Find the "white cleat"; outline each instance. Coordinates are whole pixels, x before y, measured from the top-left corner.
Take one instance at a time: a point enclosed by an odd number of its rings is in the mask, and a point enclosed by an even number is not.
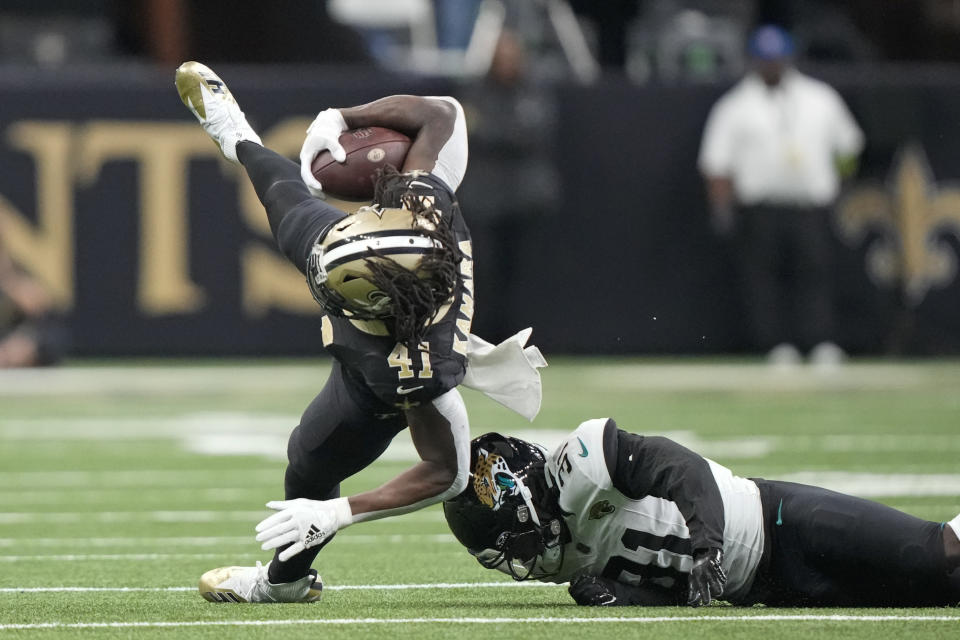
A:
[[[236,153],[236,144],[241,141],[249,141],[262,144],[261,139],[249,125],[242,111],[226,85],[213,71],[201,63],[190,61],[182,64],[176,71],[175,82],[180,98],[198,119],[206,132],[217,144],[226,158],[235,163],[239,162]]]
[[[255,567],[223,567],[206,572],[199,580],[199,590],[202,597],[211,602],[240,603],[285,603],[314,602],[320,600],[322,593],[322,581],[315,570],[311,569],[305,577],[293,582],[276,584],[270,583],[268,579],[268,565],[264,566],[258,561]]]

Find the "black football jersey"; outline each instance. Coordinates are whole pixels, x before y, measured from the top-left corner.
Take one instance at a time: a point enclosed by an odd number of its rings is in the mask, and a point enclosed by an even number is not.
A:
[[[346,317],[327,315],[322,318],[322,338],[325,349],[344,366],[349,377],[367,387],[379,400],[392,407],[407,409],[432,400],[458,385],[466,373],[466,348],[474,311],[473,260],[469,231],[463,219],[455,196],[443,182],[431,174],[423,174],[410,181],[409,187],[419,197],[430,199],[432,205],[446,216],[451,216],[451,225],[463,257],[460,266],[460,278],[451,302],[443,308],[425,334],[423,341],[416,350],[398,342],[388,334],[383,324],[375,321],[352,321]],[[306,259],[318,235],[317,230],[321,225],[325,228],[346,214],[333,215],[332,206],[316,199],[316,215],[308,215],[301,209],[296,232],[288,226],[286,237],[280,242],[296,249],[296,260],[291,257],[302,273],[306,267]],[[305,242],[304,234],[314,234],[309,242]]]

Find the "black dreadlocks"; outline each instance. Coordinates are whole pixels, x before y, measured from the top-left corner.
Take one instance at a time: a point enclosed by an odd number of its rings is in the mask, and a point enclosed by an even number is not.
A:
[[[454,293],[459,277],[459,265],[463,258],[451,226],[451,215],[445,216],[410,188],[407,178],[390,165],[378,172],[375,190],[375,201],[383,206],[402,206],[413,213],[411,227],[433,241],[435,249],[425,254],[415,272],[407,269],[391,258],[375,252],[378,259],[365,259],[372,276],[368,279],[391,300],[391,312],[385,322],[391,326],[395,339],[413,349],[418,349],[429,323]]]

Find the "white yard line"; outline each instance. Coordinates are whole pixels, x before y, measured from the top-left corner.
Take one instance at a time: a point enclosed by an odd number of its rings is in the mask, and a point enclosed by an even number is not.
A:
[[[802,367],[787,371],[774,370],[764,363],[717,363],[713,364],[625,363],[583,367],[583,382],[590,387],[606,390],[625,391],[718,391],[759,393],[832,392],[847,390],[904,390],[941,387],[943,371],[956,372],[955,367],[940,369],[908,364],[884,363],[853,363],[828,372],[819,371],[814,368]]]
[[[249,522],[252,526],[273,512],[266,509],[260,510],[175,510],[62,512],[0,512],[0,526],[5,525],[42,523],[48,524],[101,523],[125,523],[130,522],[153,523],[198,523],[221,522]],[[445,522],[444,515],[439,508],[421,510],[400,516],[398,522]]]
[[[858,453],[909,452],[939,452],[960,450],[960,439],[954,434],[929,434],[910,432],[912,433],[894,434],[862,433],[858,434],[830,434],[819,436],[790,437],[782,439],[781,448],[790,451],[799,450]]]
[[[298,413],[274,414],[251,412],[225,412],[204,411],[188,413],[173,413],[162,416],[108,416],[88,418],[72,417],[53,417],[5,418],[0,421],[0,434],[4,439],[32,441],[70,441],[101,440],[114,441],[122,444],[138,440],[153,440],[194,435],[242,433],[286,438],[301,419]]]
[[[487,624],[531,623],[580,624],[615,623],[643,624],[709,622],[863,622],[941,622],[960,625],[960,616],[884,615],[737,615],[736,616],[706,615],[631,617],[503,617],[493,618],[459,617],[435,618],[374,618],[247,620],[195,621],[148,621],[67,623],[57,622],[21,624],[0,624],[0,630],[62,629],[113,628],[167,628],[190,627],[297,626],[311,625],[330,626],[377,624]]]
[[[243,552],[227,551],[216,553],[142,553],[120,554],[70,554],[0,555],[0,564],[7,563],[30,562],[55,562],[59,563],[76,562],[134,561],[138,562],[180,560],[246,559],[250,560],[249,564],[253,564],[253,560],[264,557],[265,552],[259,551]],[[456,547],[448,551],[433,551],[434,555],[438,557],[442,555],[460,556],[464,553],[460,547]]]
[[[54,488],[30,490],[26,489],[15,491],[0,490],[0,510],[8,510],[14,505],[35,507],[49,505],[58,505],[74,507],[81,505],[102,505],[106,503],[122,501],[129,502],[139,502],[144,491],[143,487],[120,487],[109,489],[79,489],[69,492]],[[251,504],[252,488],[228,488],[222,487],[202,488],[164,488],[150,492],[156,497],[152,502],[167,504],[181,502],[191,504],[199,502],[212,502],[219,506],[229,503]]]
[[[169,439],[179,442],[186,450],[204,455],[223,456],[252,455],[285,462],[287,437],[299,420],[297,415],[218,412],[203,412],[162,417],[46,418],[21,418],[0,420],[0,440],[36,442],[102,441],[105,448],[126,449],[135,441]],[[718,438],[704,438],[693,429],[662,431],[645,431],[646,435],[666,436],[709,457],[725,459],[758,458],[779,451],[799,452],[933,452],[960,451],[960,440],[951,434],[935,433],[866,434],[862,433],[799,436],[743,434]],[[577,424],[573,421],[564,428],[520,430],[510,435],[542,444],[549,449],[561,442]],[[401,432],[381,458],[404,463],[417,460],[417,454],[407,434]]]
[[[201,488],[205,485],[214,484],[220,486],[234,482],[242,486],[268,485],[282,486],[283,472],[280,467],[243,469],[180,470],[152,469],[113,471],[0,471],[0,485],[6,490],[20,487],[33,490],[44,488],[74,490],[91,487],[102,488],[122,487],[175,488]]]
[[[250,536],[242,536],[202,537],[198,536],[170,537],[116,537],[44,538],[0,538],[0,548],[19,547],[47,547],[66,548],[89,547],[109,547],[180,546],[199,547],[250,546],[255,544],[252,528]],[[415,542],[438,543],[452,543],[457,540],[450,534],[360,534],[343,532],[337,538],[338,544],[398,543]]]
[[[34,562],[53,561],[51,562],[116,561],[163,561],[177,559],[210,559],[223,558],[228,556],[238,558],[258,558],[264,553],[222,552],[219,553],[150,553],[128,554],[73,554],[51,555],[0,555],[0,563]]]
[[[194,395],[208,395],[212,393],[241,394],[246,393],[320,391],[330,371],[330,360],[317,360],[316,364],[291,365],[249,364],[222,366],[186,365],[180,366],[110,366],[98,367],[68,366],[55,368],[0,371],[0,396],[46,396],[65,395],[74,396],[111,393],[156,395],[167,393]]]
[[[253,535],[248,536],[230,536],[212,537],[191,536],[169,537],[115,537],[33,538],[29,537],[19,538],[0,538],[0,547],[50,547],[65,548],[88,547],[138,547],[155,545],[162,546],[225,546],[230,545],[253,544]]]
[[[873,473],[823,470],[802,471],[773,475],[768,478],[812,485],[865,498],[935,496],[960,497],[960,473]],[[0,525],[9,524],[75,522],[174,522],[257,521],[270,512],[250,510],[152,510],[148,511],[79,512],[75,511],[24,512],[16,511],[0,512]],[[222,475],[215,472],[183,472],[179,478],[176,472],[143,471],[135,485],[141,487],[148,486],[155,491],[192,485],[202,487],[212,476],[217,483],[225,481]],[[71,478],[85,478],[98,487],[122,481],[125,475],[136,476],[136,472],[51,472],[45,475],[40,472],[25,472],[40,485],[66,483]],[[73,491],[64,494],[63,502],[42,496],[33,504],[14,491],[0,491],[0,509],[14,505],[69,504],[91,504],[90,496],[85,496],[86,490],[73,485]],[[432,509],[402,516],[406,522],[422,521],[443,522],[440,510]],[[270,476],[270,481],[261,480],[264,486],[280,486],[279,473],[263,473],[256,475]],[[0,472],[0,486],[10,486],[5,480],[22,474]],[[242,504],[241,494],[225,494],[225,501]],[[247,477],[246,482],[254,485],[257,480]],[[198,495],[204,495],[204,489],[195,489]],[[71,494],[77,496],[77,500],[68,499]],[[24,491],[47,491],[35,488]],[[28,484],[25,479],[15,484]]]
[[[405,590],[483,588],[544,588],[564,586],[534,581],[515,582],[497,581],[493,582],[433,583],[407,584],[328,585],[324,585],[324,591],[373,590]],[[37,587],[15,588],[0,588],[0,593],[16,593],[69,592],[188,592],[197,590],[196,586],[184,587]]]
[[[74,548],[83,546],[98,547],[141,547],[151,545],[165,546],[222,547],[231,545],[251,547],[256,544],[252,534],[248,536],[197,538],[184,537],[180,538],[48,538],[34,539],[0,538],[0,547],[38,547]],[[61,561],[163,559],[170,557],[221,557],[227,553],[234,555],[235,551],[197,554],[149,553],[125,554],[120,553],[102,554],[51,554],[0,555],[0,562],[14,562],[26,560],[52,560]],[[402,544],[414,542],[433,544],[452,544],[458,541],[450,534],[342,534],[337,538],[338,544]],[[238,555],[253,555],[241,551]]]
[[[0,512],[0,525],[44,523],[50,524],[99,523],[118,523],[139,522],[162,523],[199,523],[222,522],[257,522],[270,512],[263,510],[235,511],[197,510],[160,510],[154,511],[52,512]]]
[[[77,395],[113,393],[154,395],[161,393],[199,394],[264,392],[279,391],[289,393],[319,390],[329,374],[330,360],[318,359],[315,363],[269,364],[248,363],[211,366],[203,363],[179,366],[107,366],[99,367],[69,366],[50,369],[0,371],[0,396],[34,396]],[[619,364],[593,364],[586,361],[580,364],[584,386],[589,387],[655,391],[719,390],[761,392],[852,389],[908,389],[942,385],[944,372],[953,373],[956,367],[905,363],[851,363],[827,374],[805,367],[785,372],[772,371],[765,363],[697,363],[631,362]]]
[[[956,496],[960,504],[960,474],[922,474],[890,473],[886,474],[837,471],[819,471],[803,471],[787,474],[779,475],[774,479],[813,485],[844,493],[862,497],[901,496]],[[946,518],[955,514],[944,514]]]

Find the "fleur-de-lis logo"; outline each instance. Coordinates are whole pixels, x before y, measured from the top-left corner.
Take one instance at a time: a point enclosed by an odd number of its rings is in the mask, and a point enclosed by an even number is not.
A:
[[[923,148],[916,144],[909,144],[897,154],[885,186],[875,185],[860,187],[842,199],[837,209],[838,234],[850,245],[858,247],[869,235],[872,239],[866,258],[868,274],[876,283],[897,286],[902,290],[906,302],[912,306],[919,304],[931,287],[948,285],[957,274],[957,256],[944,236],[952,233],[960,241],[960,187],[936,184]]]

